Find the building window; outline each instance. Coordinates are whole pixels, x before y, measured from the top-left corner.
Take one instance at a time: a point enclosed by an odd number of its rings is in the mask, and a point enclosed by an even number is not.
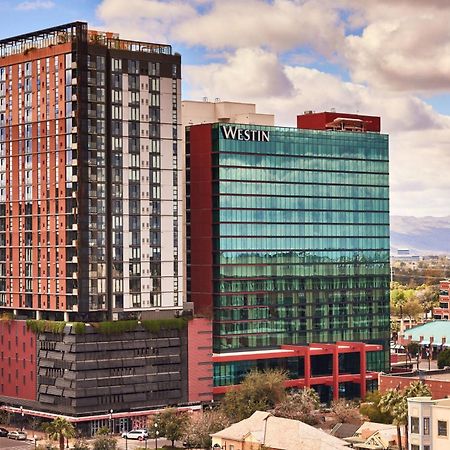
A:
[[[423,450],[430,450],[430,445],[424,445]]]
[[[418,445],[416,445],[412,444],[411,446],[411,450],[420,450],[420,446]]]
[[[419,418],[417,417],[411,417],[411,433],[418,434],[419,434]]]
[[[438,436],[443,436],[447,437],[447,421],[444,421],[438,420]]]
[[[430,433],[430,418],[428,417],[424,417],[423,422],[423,434],[425,435],[429,435]]]

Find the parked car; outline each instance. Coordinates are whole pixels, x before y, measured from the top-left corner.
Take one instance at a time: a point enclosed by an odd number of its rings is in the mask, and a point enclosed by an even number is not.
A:
[[[8,433],[8,430],[4,428],[1,428],[0,426],[0,437],[7,437]]]
[[[26,440],[27,439],[27,435],[25,432],[21,431],[12,431],[8,433],[7,437],[10,439],[22,440]]]
[[[140,441],[148,439],[148,434],[147,430],[141,429],[135,429],[137,430],[133,430],[126,432],[122,433],[122,437],[125,438],[129,439],[140,440]]]

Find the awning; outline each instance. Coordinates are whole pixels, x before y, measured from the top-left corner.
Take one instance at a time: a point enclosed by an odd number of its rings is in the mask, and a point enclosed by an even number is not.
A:
[[[420,342],[420,345],[425,345],[423,346],[427,345],[426,346],[430,345],[430,341],[428,340],[424,340]]]

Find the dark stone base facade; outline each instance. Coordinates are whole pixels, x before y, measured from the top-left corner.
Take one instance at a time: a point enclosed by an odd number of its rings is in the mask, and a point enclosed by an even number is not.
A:
[[[0,402],[25,406],[36,410],[73,416],[80,416],[115,411],[126,411],[180,404],[188,402],[187,373],[187,328],[161,329],[157,332],[150,332],[139,325],[135,330],[114,334],[105,334],[100,332],[93,326],[86,324],[84,332],[76,333],[72,325],[67,323],[62,333],[46,332],[39,333],[36,340],[37,352],[36,364],[37,384],[36,401],[25,401],[20,398],[0,398]]]

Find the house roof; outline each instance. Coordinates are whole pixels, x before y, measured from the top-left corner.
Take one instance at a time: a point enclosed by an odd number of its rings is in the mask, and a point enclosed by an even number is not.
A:
[[[357,425],[346,423],[339,423],[335,425],[331,431],[331,435],[341,439],[348,437],[353,436],[355,433],[359,428],[359,426]]]
[[[423,340],[429,342],[431,336],[434,338],[434,343],[442,344],[442,338],[445,337],[448,343],[450,340],[450,321],[446,320],[433,320],[435,321],[428,322],[422,325],[414,327],[405,331],[404,333],[406,338],[411,335],[413,341],[419,342],[421,341],[420,337],[423,337]]]
[[[309,450],[348,450],[347,443],[321,430],[315,428],[300,421],[276,417],[267,412],[257,411],[250,417],[212,435],[213,437],[239,441],[244,441],[246,437],[250,434],[255,438],[263,445],[270,448],[282,450],[296,450],[300,448],[306,448]]]

